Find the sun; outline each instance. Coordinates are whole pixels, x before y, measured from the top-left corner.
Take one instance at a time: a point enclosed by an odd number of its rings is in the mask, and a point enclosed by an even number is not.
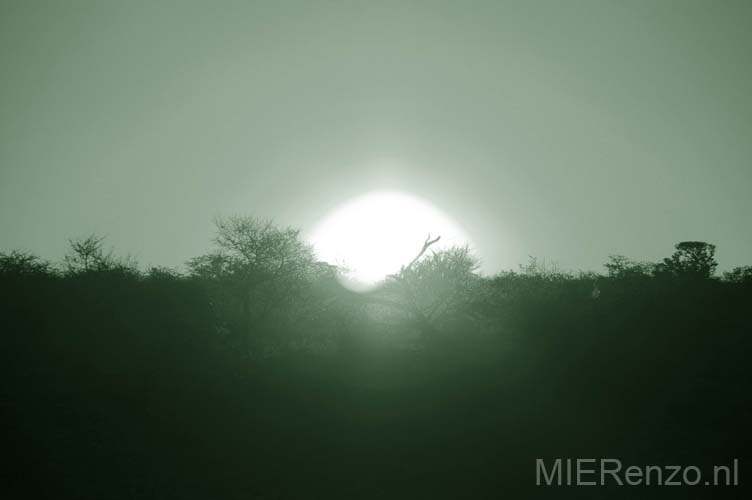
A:
[[[450,217],[429,202],[411,194],[394,191],[373,191],[344,202],[321,219],[307,234],[306,239],[313,245],[319,259],[340,266],[340,281],[347,287],[356,291],[364,291],[372,288],[389,275],[396,272],[415,257],[427,235],[441,236],[441,240],[433,249],[445,248],[456,245],[471,245],[470,239],[464,229]]]

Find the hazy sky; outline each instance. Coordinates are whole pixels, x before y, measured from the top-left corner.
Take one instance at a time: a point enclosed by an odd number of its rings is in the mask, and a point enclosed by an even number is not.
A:
[[[105,1],[79,2],[0,0],[0,249],[25,248],[49,258],[61,257],[68,237],[98,231],[120,252],[133,254],[144,264],[177,265],[209,248],[213,216],[247,212],[306,229],[343,200],[373,189],[400,189],[424,197],[462,223],[472,237],[488,271],[516,267],[531,255],[555,260],[566,269],[598,269],[612,252],[655,261],[669,254],[677,240],[698,239],[716,243],[722,268],[752,263],[752,1],[649,1],[335,2]]]

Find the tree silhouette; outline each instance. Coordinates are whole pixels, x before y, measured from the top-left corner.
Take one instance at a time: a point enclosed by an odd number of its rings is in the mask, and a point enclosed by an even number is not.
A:
[[[686,241],[675,244],[675,251],[670,258],[665,258],[659,267],[658,272],[666,272],[677,276],[701,278],[707,278],[711,276],[717,267],[717,263],[714,258],[715,250],[715,245],[699,241]]]
[[[734,268],[730,271],[723,273],[724,280],[734,283],[747,284],[752,284],[752,266],[742,266]]]
[[[468,247],[454,247],[437,251],[425,256],[427,250],[441,238],[432,239],[429,234],[417,256],[396,274],[389,277],[384,288],[373,294],[375,298],[380,299],[382,304],[391,305],[402,310],[424,335],[433,333],[438,326],[445,323],[450,316],[458,314],[471,299],[472,289],[477,283],[478,277],[475,273],[479,266],[478,260],[473,256]]]
[[[18,250],[14,250],[9,252],[0,252],[0,276],[7,277],[17,277],[46,275],[52,272],[52,266],[47,262],[28,252]]]
[[[639,262],[622,255],[611,255],[608,262],[603,266],[607,269],[609,277],[616,279],[625,279],[650,277],[654,271],[655,264],[647,262]]]
[[[240,321],[235,322],[247,351],[251,350],[252,335],[261,333],[261,325],[276,314],[275,321],[277,325],[293,312],[295,301],[314,277],[317,269],[312,248],[301,240],[297,229],[276,227],[272,221],[259,219],[254,217],[235,216],[227,218],[218,218],[215,222],[217,232],[214,241],[216,248],[215,252],[189,260],[188,265],[191,274],[210,283],[212,291],[219,304],[223,302],[230,305],[229,316],[240,315]],[[232,308],[237,309],[237,314],[233,314]]]
[[[87,272],[104,267],[110,259],[109,255],[104,253],[103,246],[104,237],[93,234],[88,236],[74,239],[69,239],[70,251],[64,257],[64,262],[66,269],[69,274],[73,274]]]

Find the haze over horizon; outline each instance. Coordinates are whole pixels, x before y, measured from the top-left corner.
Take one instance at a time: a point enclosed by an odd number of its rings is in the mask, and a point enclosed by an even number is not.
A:
[[[425,199],[459,222],[474,241],[486,273],[516,268],[531,256],[554,261],[563,269],[600,269],[610,253],[653,262],[671,254],[676,241],[701,240],[717,244],[720,270],[752,263],[752,234],[749,230],[752,181],[752,62],[752,3],[742,1],[710,2],[474,2],[470,5],[448,2],[174,2],[2,2],[0,15],[0,250],[24,248],[54,260],[63,256],[67,238],[98,231],[118,253],[135,255],[142,264],[178,266],[209,248],[215,215],[250,214],[308,230],[344,201],[373,190],[399,190]],[[416,248],[426,235],[416,234]]]

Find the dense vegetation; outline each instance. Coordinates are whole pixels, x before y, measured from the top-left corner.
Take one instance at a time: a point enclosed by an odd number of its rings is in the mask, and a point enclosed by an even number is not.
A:
[[[715,278],[714,246],[700,242],[683,242],[661,263],[639,263],[618,255],[610,258],[604,274],[559,272],[533,262],[518,271],[480,278],[474,257],[463,248],[431,252],[429,239],[416,259],[374,291],[357,295],[338,285],[335,268],[317,261],[295,231],[246,217],[218,220],[215,251],[189,261],[186,273],[156,267],[143,272],[132,262],[106,253],[103,240],[94,236],[71,242],[71,253],[56,265],[22,252],[0,253],[0,316],[2,320],[2,402],[6,425],[4,453],[13,462],[1,481],[14,493],[3,498],[179,498],[184,499],[325,498],[561,498],[614,498],[740,495],[738,488],[608,489],[535,487],[535,458],[615,457],[627,464],[723,465],[738,457],[744,466],[749,443],[752,268],[740,268]]]

